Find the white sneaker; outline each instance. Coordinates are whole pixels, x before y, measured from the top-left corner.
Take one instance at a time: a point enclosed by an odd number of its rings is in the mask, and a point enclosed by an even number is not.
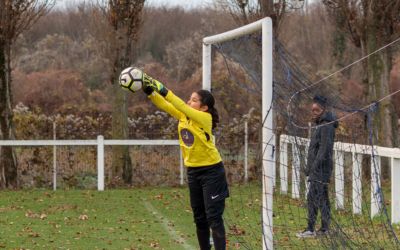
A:
[[[314,237],[316,236],[316,232],[315,231],[311,231],[307,229],[305,231],[298,233],[295,235],[299,238],[309,238]]]

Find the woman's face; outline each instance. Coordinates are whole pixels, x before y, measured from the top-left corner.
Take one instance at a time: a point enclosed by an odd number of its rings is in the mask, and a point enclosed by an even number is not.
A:
[[[206,105],[202,105],[201,101],[201,97],[195,92],[194,91],[191,95],[190,99],[187,102],[188,105],[193,108],[197,110],[204,111],[204,112],[208,110],[208,106]]]

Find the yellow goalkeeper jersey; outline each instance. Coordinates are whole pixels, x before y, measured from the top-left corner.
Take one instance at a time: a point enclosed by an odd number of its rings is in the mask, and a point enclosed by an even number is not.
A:
[[[185,166],[190,167],[197,167],[213,165],[222,161],[221,157],[214,143],[214,137],[212,134],[212,117],[209,113],[193,109],[171,91],[169,91],[165,98],[156,92],[154,91],[149,97],[150,99],[157,107],[179,120],[178,128],[179,140]]]

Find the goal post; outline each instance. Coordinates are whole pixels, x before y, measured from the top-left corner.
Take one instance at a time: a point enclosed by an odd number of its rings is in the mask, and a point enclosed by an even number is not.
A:
[[[220,43],[261,31],[262,33],[262,123],[262,153],[263,159],[262,170],[263,174],[262,181],[262,233],[263,249],[273,249],[273,190],[274,180],[275,158],[275,136],[273,132],[273,117],[272,108],[273,86],[273,37],[272,22],[271,18],[267,17],[260,20],[233,30],[212,36],[203,38],[203,85],[203,89],[211,90],[212,62],[212,45],[216,43]]]

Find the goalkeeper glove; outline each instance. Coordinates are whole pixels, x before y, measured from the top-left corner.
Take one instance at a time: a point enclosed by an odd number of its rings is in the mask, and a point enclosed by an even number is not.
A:
[[[144,73],[143,74],[143,91],[148,95],[149,95],[154,91],[156,91],[161,95],[165,97],[167,94],[168,93],[168,89],[160,82],[158,80],[154,79],[151,77]]]

